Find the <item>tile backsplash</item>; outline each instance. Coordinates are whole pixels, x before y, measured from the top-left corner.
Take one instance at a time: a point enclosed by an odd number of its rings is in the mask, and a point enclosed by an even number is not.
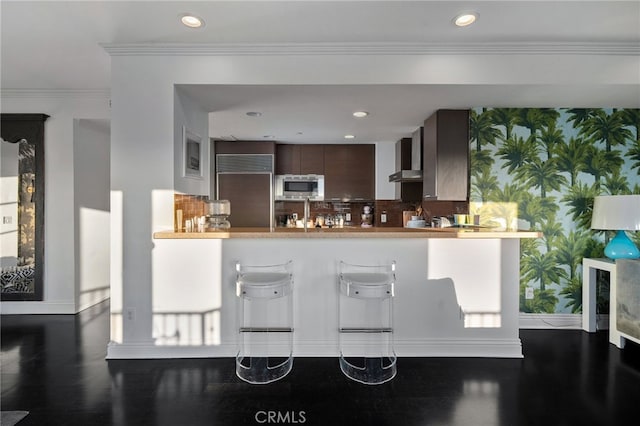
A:
[[[351,226],[361,226],[361,216],[365,205],[374,206],[376,202],[310,202],[309,207],[310,216],[314,221],[317,216],[337,215],[342,214],[344,218],[347,214],[351,214]],[[282,226],[286,216],[290,216],[295,213],[301,220],[304,213],[304,203],[300,202],[275,202],[275,208],[276,226]]]
[[[374,218],[373,225],[377,227],[403,227],[403,211],[415,211],[420,204],[395,200],[377,200],[372,202],[346,202],[342,203],[324,202],[310,202],[310,215],[313,220],[319,215],[330,215],[350,213],[352,218],[351,226],[361,226],[361,215],[366,205],[372,207]],[[429,223],[434,216],[452,216],[457,213],[465,214],[469,212],[468,202],[440,201],[426,201],[421,204],[423,211],[423,215]],[[286,221],[286,217],[295,213],[302,219],[304,204],[299,202],[275,202],[276,226],[280,226]],[[386,214],[386,223],[381,222],[381,214]]]
[[[403,211],[412,211],[416,210],[416,204],[418,203],[403,202],[395,200],[377,200],[375,203],[375,208],[374,212],[375,216],[375,220],[374,225],[380,227],[403,227]],[[386,214],[386,223],[383,223],[381,219],[382,214]]]
[[[310,215],[313,220],[319,215],[351,214],[351,226],[361,226],[361,215],[366,205],[370,206],[373,211],[373,225],[377,227],[403,227],[403,211],[415,211],[418,206],[422,206],[424,219],[429,223],[434,216],[451,216],[457,213],[465,214],[469,213],[469,202],[449,201],[425,201],[421,203],[404,202],[396,200],[378,200],[370,202],[310,202]],[[174,230],[178,231],[184,229],[184,221],[189,218],[202,216],[207,214],[206,209],[207,196],[183,194],[176,194],[174,196]],[[302,220],[304,204],[300,202],[274,202],[275,226],[282,226],[286,221],[286,217],[296,213]],[[182,211],[182,222],[178,223],[178,211]],[[381,222],[381,214],[386,214],[386,223]]]
[[[403,227],[403,211],[416,211],[419,206],[423,208],[422,215],[429,224],[433,217],[446,216],[452,216],[457,213],[464,214],[468,214],[468,202],[464,201],[424,201],[421,203],[404,202],[395,200],[377,200],[375,203],[375,226],[386,227]],[[387,223],[381,223],[381,214],[386,213]]]
[[[425,218],[430,221],[432,217],[437,217],[444,216],[451,217],[455,214],[469,214],[469,203],[466,201],[422,201],[422,207],[424,211]]]
[[[177,194],[174,194],[174,230],[176,231],[184,229],[184,220],[191,218],[206,215],[205,206],[206,201],[210,198],[206,196],[201,195]],[[181,223],[178,223],[178,212],[182,211],[182,219]]]

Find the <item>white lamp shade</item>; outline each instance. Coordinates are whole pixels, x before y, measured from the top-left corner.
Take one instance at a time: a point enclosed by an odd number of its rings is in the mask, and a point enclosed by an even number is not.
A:
[[[612,230],[640,231],[640,195],[612,195],[610,196],[597,196],[594,200],[591,229]]]

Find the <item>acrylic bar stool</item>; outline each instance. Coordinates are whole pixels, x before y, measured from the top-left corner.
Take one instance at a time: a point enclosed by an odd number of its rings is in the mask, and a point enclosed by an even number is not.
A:
[[[340,343],[340,368],[347,377],[361,383],[371,385],[384,383],[395,377],[397,370],[396,362],[397,358],[393,348],[393,303],[395,279],[395,262],[378,266],[355,265],[339,262],[339,300],[338,319]]]
[[[238,336],[238,351],[236,357],[236,374],[240,379],[253,384],[264,384],[276,381],[287,375],[292,370],[293,360],[293,286],[292,261],[283,264],[263,266],[247,266],[236,262],[236,281]]]

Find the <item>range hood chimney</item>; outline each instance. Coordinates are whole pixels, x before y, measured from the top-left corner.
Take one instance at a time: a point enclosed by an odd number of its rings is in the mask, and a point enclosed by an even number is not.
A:
[[[389,182],[403,183],[408,182],[422,182],[423,178],[422,165],[423,129],[423,127],[420,127],[413,133],[411,138],[404,138],[396,142],[396,155],[395,162],[397,171],[389,176]]]

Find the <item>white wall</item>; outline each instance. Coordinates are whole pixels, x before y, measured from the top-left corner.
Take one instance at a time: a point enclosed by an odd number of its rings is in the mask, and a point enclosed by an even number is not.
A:
[[[208,56],[204,50],[157,49],[147,52],[142,47],[107,48],[112,52],[112,115],[111,188],[122,200],[122,231],[112,235],[112,250],[123,265],[114,281],[122,282],[122,304],[127,314],[122,324],[122,339],[126,344],[152,343],[153,243],[152,234],[154,230],[171,229],[173,225],[172,200],[177,184],[174,174],[176,125],[174,84],[398,84],[523,85],[538,84],[551,86],[561,83],[583,84],[587,92],[592,85],[617,87],[637,85],[639,58],[609,55],[470,55],[417,54],[413,55],[352,54],[346,55],[324,52],[320,55],[232,55],[213,52]],[[609,71],[613,62],[619,65],[614,77]],[[114,242],[122,240],[122,244],[114,249]]]
[[[152,233],[154,229],[173,229],[174,160],[175,148],[174,95],[173,78],[167,79],[167,75],[156,68],[143,59],[140,63],[136,58],[128,58],[133,60],[112,62],[112,80],[111,161],[112,226],[111,249],[112,339],[131,343],[150,342],[152,337]],[[186,71],[179,63],[174,64]]]
[[[388,181],[388,176],[396,171],[395,168],[395,142],[377,142],[375,148],[376,152],[375,159],[375,170],[376,174],[375,191],[375,196],[377,200],[395,200],[395,184]]]
[[[77,309],[82,310],[109,298],[110,217],[110,186],[109,182],[110,166],[110,130],[108,120],[99,120],[79,119],[74,121],[74,190],[75,280]]]
[[[113,86],[111,94],[113,103],[111,165],[112,232],[111,241],[111,339],[115,342],[129,342],[146,343],[152,339],[153,313],[152,231],[173,230],[174,192],[198,195],[209,195],[209,158],[208,113],[168,82],[164,74],[155,72],[147,73],[145,66],[138,67],[135,62],[121,67],[114,67],[112,72]],[[183,148],[183,126],[202,137],[201,143],[203,175],[201,179],[185,178],[182,174]],[[144,93],[143,97],[131,96],[132,93]]]
[[[43,113],[50,116],[45,122],[45,239],[44,292],[43,301],[1,302],[2,314],[56,313],[69,314],[77,312],[75,280],[75,261],[74,162],[74,119],[108,119],[110,114],[108,93],[104,91],[78,91],[72,92],[58,91],[36,92],[31,90],[17,91],[5,91],[1,93],[2,113]]]
[[[210,147],[208,133],[208,112],[204,110],[187,95],[179,89],[175,89],[174,106],[175,111],[174,116],[174,139],[175,143],[174,160],[175,190],[182,193],[194,195],[209,195],[210,167],[209,153]],[[184,177],[183,170],[184,153],[183,146],[183,127],[200,137],[201,143],[201,166],[204,170],[201,178]]]

